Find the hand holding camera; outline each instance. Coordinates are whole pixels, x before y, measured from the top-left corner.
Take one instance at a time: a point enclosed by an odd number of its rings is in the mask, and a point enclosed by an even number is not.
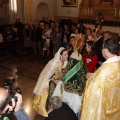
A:
[[[8,105],[9,110],[7,111],[11,112],[9,111],[15,112],[21,108],[22,100],[21,92],[20,88],[17,88],[13,90],[12,87],[13,83],[15,82],[15,78],[11,77],[10,77],[6,78],[6,80],[4,82],[4,86],[7,91],[8,91],[10,95],[9,106]]]
[[[24,110],[25,109],[21,108],[22,103],[22,99],[21,92],[20,88],[12,89],[12,85],[15,81],[15,78],[13,77],[9,77],[5,79],[4,84],[4,88],[0,87],[0,101],[3,101],[1,102],[0,111],[0,120],[2,119],[3,120],[7,119],[14,120],[12,119],[17,120],[31,120]]]
[[[11,98],[11,104],[12,105],[8,104],[2,113],[3,114],[10,112],[16,112],[21,108],[22,102],[22,97],[18,92],[17,94],[16,92],[15,97],[17,97],[17,101],[14,100],[14,98]]]
[[[17,97],[17,103],[12,97],[12,107],[14,108],[14,112],[18,111],[21,107],[22,103],[22,96],[18,93],[17,92],[15,96]]]

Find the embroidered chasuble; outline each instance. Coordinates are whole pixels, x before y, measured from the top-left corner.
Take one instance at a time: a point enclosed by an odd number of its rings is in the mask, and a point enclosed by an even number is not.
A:
[[[83,98],[82,107],[81,111],[80,118],[79,120],[120,120],[120,57],[117,57],[117,55],[115,59],[114,57],[111,61],[109,60],[108,60],[102,64],[102,66],[87,80],[86,85],[86,86]]]
[[[82,58],[81,60],[77,60],[71,57],[69,60],[69,61],[66,67],[64,72],[63,73],[63,82],[62,87],[63,87],[65,91],[75,93],[81,95],[85,86],[86,81],[86,77],[87,69],[85,65],[83,63]]]

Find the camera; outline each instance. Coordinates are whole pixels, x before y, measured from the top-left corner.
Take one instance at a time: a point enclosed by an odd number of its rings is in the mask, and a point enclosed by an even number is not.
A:
[[[21,94],[21,91],[19,87],[14,89],[13,88],[13,83],[15,82],[15,78],[13,77],[9,77],[5,79],[4,84],[4,88],[9,92],[10,96],[10,98],[9,105],[12,106],[12,97],[14,99],[15,103],[16,104],[18,100],[17,96],[14,95],[17,93]]]

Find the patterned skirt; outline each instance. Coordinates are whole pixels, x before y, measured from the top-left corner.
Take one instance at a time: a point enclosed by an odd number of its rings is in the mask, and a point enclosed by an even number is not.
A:
[[[40,95],[39,96],[35,94],[32,95],[31,101],[31,105],[34,110],[39,114],[42,116],[47,117],[48,115],[47,110],[48,112],[49,106],[49,100],[51,96],[52,95],[56,85],[52,82],[54,81],[48,81],[45,85]]]

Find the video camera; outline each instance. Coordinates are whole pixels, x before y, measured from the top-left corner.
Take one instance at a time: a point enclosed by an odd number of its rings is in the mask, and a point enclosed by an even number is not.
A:
[[[17,93],[21,94],[21,91],[19,87],[14,89],[13,88],[13,83],[15,82],[15,78],[13,77],[9,77],[5,79],[4,84],[4,88],[9,92],[10,96],[10,98],[9,105],[12,106],[12,98],[13,98],[15,102],[15,106],[18,100],[17,96],[14,95]]]

